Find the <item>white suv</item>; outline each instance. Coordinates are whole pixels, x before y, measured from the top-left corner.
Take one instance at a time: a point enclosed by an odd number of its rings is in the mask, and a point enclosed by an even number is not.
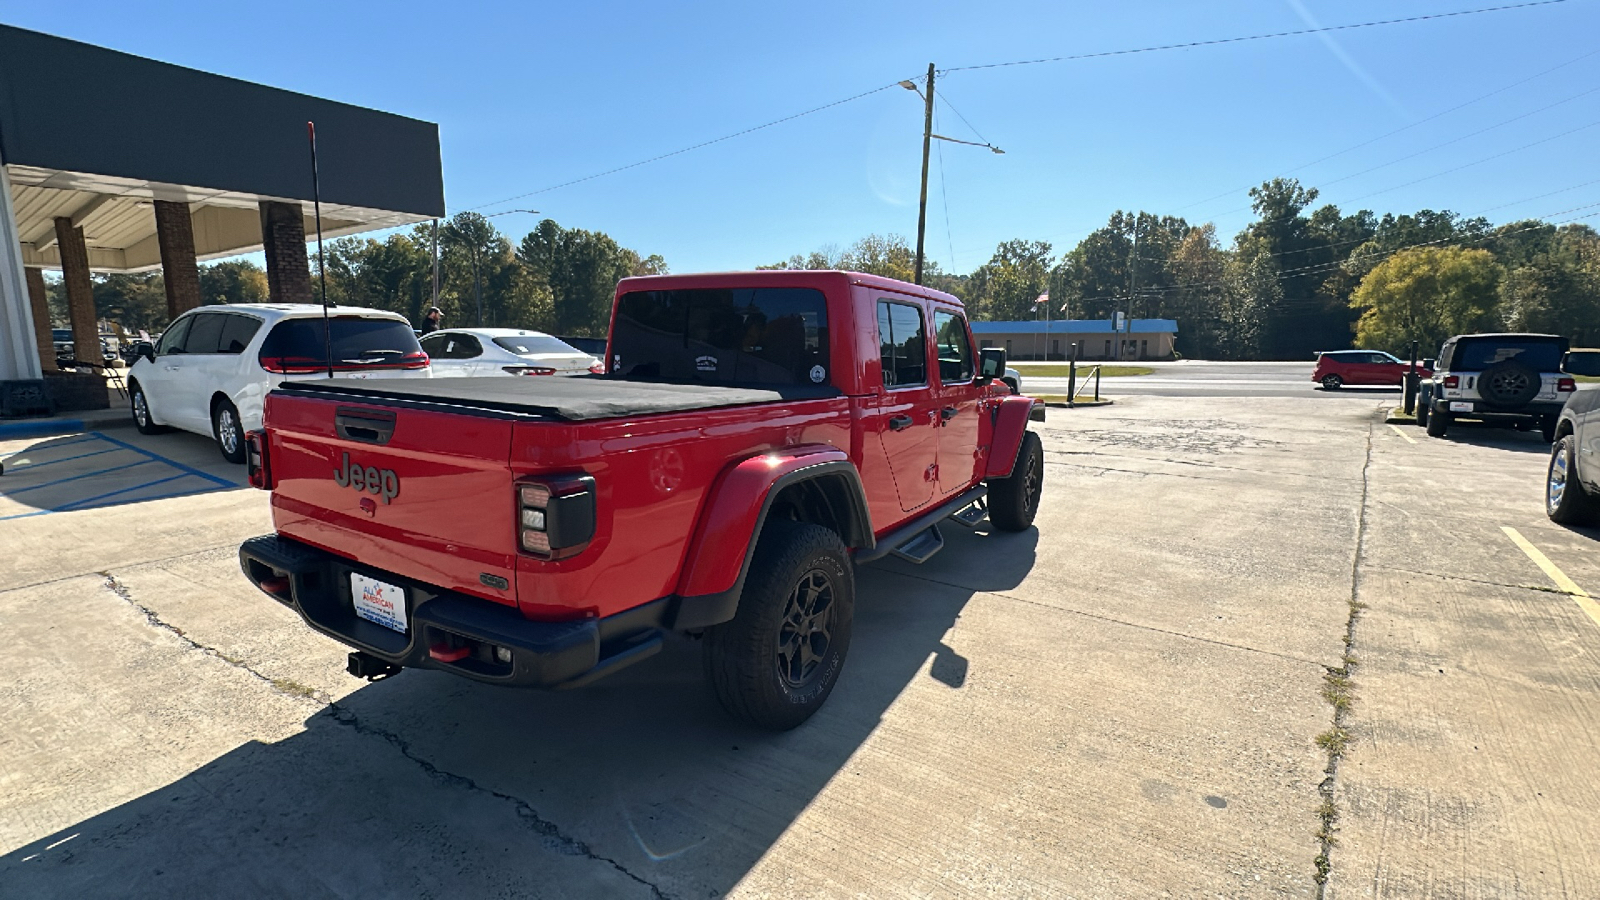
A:
[[[329,333],[324,331],[322,306],[307,304],[242,304],[203,306],[174,319],[156,345],[143,344],[127,375],[133,418],[141,433],[154,435],[171,427],[215,437],[226,460],[241,464],[245,457],[244,432],[261,428],[265,395],[291,376],[305,379],[328,376],[327,348],[331,342],[334,378],[429,377],[429,361],[407,320],[394,312],[338,306],[329,310]]]

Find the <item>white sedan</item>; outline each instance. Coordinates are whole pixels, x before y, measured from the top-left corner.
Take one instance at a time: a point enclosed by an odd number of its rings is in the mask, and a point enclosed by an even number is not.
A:
[[[547,334],[535,331],[499,328],[457,328],[438,331],[422,336],[420,344],[431,360],[434,377],[601,374],[603,370],[601,361]]]

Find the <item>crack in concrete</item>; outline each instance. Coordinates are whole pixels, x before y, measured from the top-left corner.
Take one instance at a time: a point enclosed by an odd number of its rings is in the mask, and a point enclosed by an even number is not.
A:
[[[913,573],[884,569],[888,573],[953,588],[1005,599],[1041,608],[1127,627],[1269,656],[1293,662],[1326,669],[1326,664],[1279,652],[1181,632],[1115,618],[1082,610],[1045,603],[1002,591],[986,591],[973,587]]]
[[[1317,787],[1322,799],[1318,812],[1320,826],[1317,833],[1319,852],[1314,861],[1318,900],[1326,900],[1328,883],[1332,872],[1331,852],[1337,845],[1336,835],[1339,813],[1335,797],[1340,763],[1347,747],[1349,736],[1345,728],[1352,702],[1349,679],[1356,665],[1356,659],[1352,652],[1360,613],[1366,606],[1360,599],[1361,569],[1368,527],[1374,425],[1369,423],[1362,476],[1355,546],[1352,556],[1349,610],[1343,642],[1345,648],[1342,667],[1328,670],[1322,696],[1333,706],[1333,720],[1329,731],[1318,737],[1317,742],[1327,753],[1328,759],[1324,778]]]
[[[1554,594],[1565,596],[1578,596],[1557,587],[1544,585],[1514,584],[1453,574],[1433,572],[1380,565],[1371,565],[1373,569],[1470,583],[1512,589]]]
[[[516,796],[478,784],[474,779],[441,768],[414,753],[407,742],[396,733],[364,723],[351,710],[331,702],[326,711],[333,721],[363,735],[382,739],[395,748],[402,756],[422,769],[430,777],[449,786],[484,794],[512,804],[519,819],[528,827],[543,838],[546,849],[572,856],[579,856],[608,865],[621,874],[649,889],[656,900],[668,900],[671,896],[656,885],[635,874],[615,859],[595,853],[586,843],[563,833],[559,826],[543,817],[527,802]]]
[[[121,568],[132,568],[150,565],[156,565],[227,549],[237,550],[237,543],[211,547],[172,556],[149,560],[129,561],[118,566]],[[89,570],[29,583],[0,588],[0,595],[27,589],[57,584],[77,578],[90,577],[97,575],[104,577],[107,573],[97,570]]]
[[[96,573],[104,578],[104,588],[128,604],[145,618],[146,624],[174,635],[191,649],[221,661],[226,664],[241,671],[262,682],[277,693],[298,699],[307,700],[326,706],[332,704],[332,699],[324,693],[288,679],[273,678],[253,668],[243,660],[229,655],[215,648],[196,641],[180,628],[165,621],[152,609],[138,602],[127,587],[108,571]]]
[[[141,614],[150,626],[173,635],[191,649],[219,660],[250,675],[278,693],[316,703],[323,708],[316,714],[326,714],[335,722],[360,734],[382,739],[434,780],[454,787],[481,793],[512,804],[519,820],[542,838],[546,849],[607,864],[621,874],[649,889],[654,900],[671,900],[672,896],[633,872],[616,860],[596,853],[586,843],[563,833],[559,826],[543,817],[527,802],[513,795],[482,786],[473,779],[441,768],[413,752],[408,742],[395,733],[363,723],[356,714],[321,691],[314,690],[287,679],[275,679],[257,670],[244,661],[195,640],[180,628],[164,620],[153,610],[137,601],[129,588],[108,571],[101,571],[105,588]]]

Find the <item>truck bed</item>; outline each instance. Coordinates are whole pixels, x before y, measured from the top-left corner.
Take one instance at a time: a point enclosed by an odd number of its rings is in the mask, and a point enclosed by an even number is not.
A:
[[[613,376],[533,377],[429,379],[393,379],[381,381],[339,380],[292,381],[281,384],[278,391],[330,399],[347,398],[353,402],[390,402],[421,405],[441,411],[459,410],[499,413],[512,417],[538,417],[572,422],[834,397],[842,392],[831,385],[769,385],[750,387],[631,380]]]

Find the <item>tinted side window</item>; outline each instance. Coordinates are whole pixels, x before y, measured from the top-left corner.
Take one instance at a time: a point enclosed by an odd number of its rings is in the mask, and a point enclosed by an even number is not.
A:
[[[186,316],[178,319],[167,328],[162,337],[157,349],[158,356],[172,353],[183,353],[186,339],[195,316]]]
[[[222,331],[228,317],[224,314],[210,313],[200,313],[195,316],[185,343],[185,352],[189,354],[210,354],[218,352]]]
[[[714,288],[629,292],[619,297],[611,346],[615,371],[628,378],[678,380],[732,384],[783,384],[818,385],[827,383],[829,342],[826,298],[822,291],[810,288],[775,287],[718,289]]]
[[[449,336],[446,342],[445,358],[464,359],[476,358],[482,354],[482,346],[477,338],[469,335],[456,334]]]
[[[949,384],[971,381],[974,373],[971,350],[964,318],[952,313],[935,311],[934,319],[941,383]]]
[[[229,314],[222,317],[227,320],[222,329],[218,349],[220,353],[236,354],[243,353],[263,323],[262,321],[250,316],[235,314]]]
[[[883,383],[886,387],[897,388],[926,384],[926,331],[920,308],[910,304],[881,300],[878,304],[878,324]]]
[[[403,355],[422,352],[416,335],[405,322],[393,319],[335,315],[330,320],[332,350],[335,362],[351,359],[366,360],[391,357],[398,362]],[[284,319],[275,325],[264,341],[260,352],[262,356],[300,361],[326,362],[325,335],[322,318],[309,318]]]
[[[447,335],[434,334],[420,338],[420,347],[432,358],[444,358],[444,348]]]

